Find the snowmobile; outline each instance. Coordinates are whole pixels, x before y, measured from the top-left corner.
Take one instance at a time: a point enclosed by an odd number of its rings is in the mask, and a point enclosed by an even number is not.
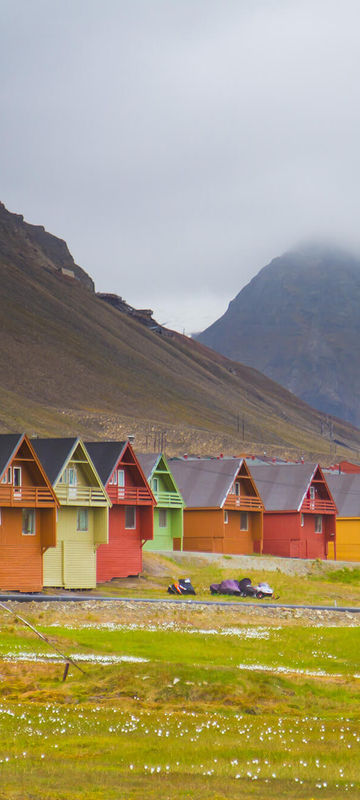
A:
[[[267,582],[260,582],[256,585],[252,585],[250,578],[244,578],[239,581],[235,580],[227,580],[223,581],[219,584],[212,584],[210,587],[211,594],[222,594],[243,597],[256,597],[257,599],[270,598],[273,596],[274,592]]]
[[[188,595],[195,595],[196,593],[192,585],[190,578],[181,578],[176,582],[175,582],[169,586],[167,590],[169,594]]]

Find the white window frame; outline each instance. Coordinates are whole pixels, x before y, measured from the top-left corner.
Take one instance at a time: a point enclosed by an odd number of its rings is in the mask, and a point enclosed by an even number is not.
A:
[[[68,475],[68,483],[69,487],[75,488],[77,485],[77,476],[76,467],[74,466],[69,466],[68,471],[67,469]],[[74,479],[71,479],[73,475]]]
[[[319,534],[323,533],[323,519],[322,515],[315,515],[315,526],[314,524],[315,529],[315,533]]]
[[[316,496],[316,491],[314,486],[310,486],[309,492],[309,496],[311,500],[315,500]]]
[[[30,536],[31,534],[32,536],[36,535],[36,516],[35,509],[31,508],[22,508],[22,535]],[[27,515],[31,522],[30,526],[25,531],[25,519]]]
[[[133,506],[125,506],[125,530],[135,530],[136,528],[136,508]],[[126,519],[128,511],[130,511],[130,509],[133,515],[133,524],[129,525],[128,523],[127,525],[127,519]]]
[[[224,524],[228,524],[229,519],[228,515],[228,511],[226,510],[224,510]]]
[[[305,514],[301,513],[300,523],[301,527],[304,527],[304,515]]]
[[[89,529],[89,516],[87,507],[79,507],[77,510],[77,532],[87,532]],[[82,517],[83,514],[83,519]]]
[[[159,528],[163,528],[161,529],[167,528],[168,524],[167,509],[165,508],[159,508],[159,514],[158,518],[159,524]]]
[[[13,491],[14,497],[20,498],[21,497],[22,487],[22,468],[18,466],[14,466],[13,469]],[[18,475],[18,482],[15,483],[15,475]]]
[[[237,497],[240,497],[241,491],[240,485],[240,481],[238,480],[236,480],[234,484],[234,492]]]
[[[248,512],[246,511],[240,511],[240,530],[243,531],[248,531],[249,527],[249,521]],[[246,526],[243,525],[243,520],[244,516],[246,520]]]
[[[158,479],[157,477],[153,477],[152,482],[152,488],[154,492],[158,492]]]

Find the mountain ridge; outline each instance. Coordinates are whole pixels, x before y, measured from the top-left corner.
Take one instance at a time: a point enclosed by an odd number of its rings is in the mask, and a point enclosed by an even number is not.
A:
[[[324,417],[283,388],[250,367],[237,363],[174,331],[164,332],[160,326],[148,326],[126,311],[122,312],[97,296],[86,277],[75,279],[62,272],[63,260],[56,257],[56,242],[52,242],[52,264],[48,264],[49,250],[43,251],[39,237],[33,249],[21,223],[3,214],[0,241],[0,326],[2,341],[0,352],[0,432],[24,430],[32,435],[71,435],[75,433],[91,438],[122,439],[135,432],[138,449],[152,449],[161,439],[170,455],[186,451],[200,454],[222,452],[230,454],[266,449],[270,454],[324,456],[328,461],[337,456],[357,458],[360,452],[360,430],[335,419],[330,427]]]
[[[232,358],[253,366],[284,386],[318,410],[346,419],[354,424],[360,424],[360,404],[357,399],[360,391],[360,347],[358,343],[360,328],[358,311],[360,300],[360,257],[334,246],[312,245],[292,250],[272,260],[231,301],[225,314],[200,334],[196,335],[196,339]]]

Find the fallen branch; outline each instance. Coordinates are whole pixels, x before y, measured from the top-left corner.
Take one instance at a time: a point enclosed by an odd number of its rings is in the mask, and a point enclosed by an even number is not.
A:
[[[53,648],[62,659],[66,662],[64,671],[63,680],[64,681],[67,675],[70,663],[74,666],[80,671],[84,674],[86,674],[85,670],[84,670],[69,656],[64,655],[53,643],[49,641],[47,637],[41,633],[30,623],[24,618],[17,614],[11,609],[7,608],[7,606],[0,602],[0,607],[8,613],[11,614],[29,628],[41,639],[48,645]]]

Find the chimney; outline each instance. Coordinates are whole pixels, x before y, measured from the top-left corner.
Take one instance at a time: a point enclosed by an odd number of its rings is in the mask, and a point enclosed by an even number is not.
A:
[[[127,437],[130,444],[133,445],[135,441],[135,435],[133,434],[129,434],[128,437]]]

